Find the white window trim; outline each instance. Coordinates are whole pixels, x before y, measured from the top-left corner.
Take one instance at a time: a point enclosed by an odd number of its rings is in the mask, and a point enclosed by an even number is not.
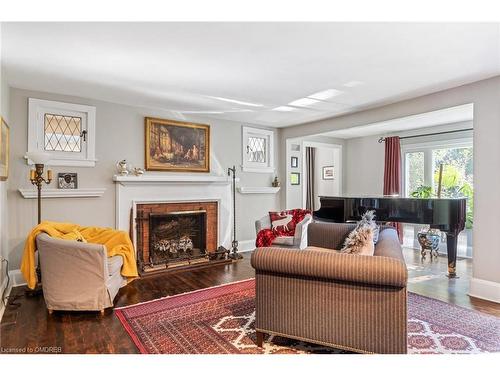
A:
[[[54,155],[50,160],[49,164],[52,166],[71,166],[94,167],[97,160],[95,157],[96,113],[96,108],[92,106],[54,101],[29,98],[28,136],[28,152],[37,151],[47,152]],[[43,151],[44,140],[39,138],[44,134],[40,130],[40,126],[44,125],[40,121],[40,112],[49,110],[57,113],[57,110],[84,113],[86,118],[87,139],[85,143],[86,155],[82,158],[82,154],[74,155],[69,154],[64,159],[59,152]],[[26,160],[30,166],[34,163],[30,160]]]
[[[244,172],[267,173],[271,173],[275,172],[274,163],[274,132],[270,130],[248,127],[244,126],[242,129],[242,163],[241,167]],[[249,162],[247,161],[246,152],[246,141],[249,136],[253,136],[265,138],[269,141],[266,150],[267,161],[268,161],[266,166],[255,166],[255,163]]]
[[[446,148],[473,147],[473,137],[465,137],[467,138],[451,139],[417,143],[401,144],[402,186],[405,197],[407,196],[406,185],[406,154],[413,152],[424,152],[424,184],[431,186],[433,186],[432,182],[433,180],[433,169],[432,150],[435,149]]]

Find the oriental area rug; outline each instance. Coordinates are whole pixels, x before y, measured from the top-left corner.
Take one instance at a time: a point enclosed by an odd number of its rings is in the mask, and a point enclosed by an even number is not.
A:
[[[141,353],[152,354],[291,354],[314,353],[348,353],[348,352],[278,337],[266,335],[263,349],[257,347],[254,327],[255,315],[255,279],[243,281],[200,290],[115,309],[115,313]],[[408,354],[459,354],[493,352],[500,352],[500,319],[495,317],[415,294],[408,293]]]

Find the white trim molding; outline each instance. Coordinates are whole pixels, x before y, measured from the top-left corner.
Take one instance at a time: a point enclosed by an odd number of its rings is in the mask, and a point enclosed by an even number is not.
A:
[[[241,167],[244,172],[269,173],[274,173],[275,169],[274,164],[274,132],[271,130],[242,126],[242,162]],[[265,158],[264,162],[254,162],[248,161],[248,139],[253,137],[254,138],[263,138],[265,141]]]
[[[204,184],[213,183],[227,185],[231,183],[232,179],[226,176],[202,175],[183,175],[185,174],[167,175],[145,174],[141,176],[128,176],[114,175],[112,180],[124,186],[129,185],[136,185],[140,184],[144,185],[155,184],[175,183],[192,184]],[[237,183],[239,180],[237,177],[236,179]]]
[[[237,188],[240,194],[275,194],[279,192],[280,188],[281,187],[246,187],[242,186]]]
[[[255,239],[250,239],[252,240],[248,240],[238,241],[238,251],[239,253],[250,252],[254,250],[255,250]]]
[[[470,286],[468,295],[472,297],[478,298],[499,303],[500,303],[500,283],[490,281],[476,278],[472,278],[470,282]]]
[[[94,167],[96,162],[95,155],[96,131],[96,107],[92,106],[62,102],[29,98],[28,103],[28,109],[29,113],[28,122],[28,152],[37,151],[51,154],[51,158],[48,164],[52,166],[71,166]],[[49,151],[45,150],[45,142],[44,119],[45,115],[50,113],[56,115],[71,116],[81,118],[81,129],[82,133],[77,136],[82,137],[85,133],[85,140],[81,144],[81,152]],[[29,165],[33,164],[32,160],[28,160]]]
[[[107,188],[83,188],[81,189],[42,189],[42,198],[79,198],[100,197],[103,195]],[[22,196],[26,199],[33,199],[37,198],[37,190],[32,188],[23,189],[18,189]]]
[[[8,272],[10,280],[9,284],[7,286],[7,277],[5,277],[3,282],[0,288],[0,296],[3,292],[6,288],[5,297],[10,296],[11,291],[13,287],[21,286],[26,285],[26,283],[23,278],[20,269],[16,269]],[[2,318],[5,310],[5,305],[0,303],[0,322]]]

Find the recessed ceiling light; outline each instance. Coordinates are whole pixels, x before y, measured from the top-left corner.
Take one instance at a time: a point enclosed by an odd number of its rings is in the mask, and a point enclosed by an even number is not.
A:
[[[214,97],[212,96],[211,98],[231,103],[254,107],[263,107],[263,104],[253,103],[242,101],[237,100],[228,98],[218,97]]]
[[[298,109],[296,108],[295,108],[287,106],[280,106],[275,108],[274,108],[271,110],[276,111],[287,112],[291,111],[295,111]]]
[[[353,87],[360,86],[364,84],[365,83],[361,81],[357,81],[353,80],[355,81],[350,81],[346,83],[345,82],[342,86],[351,88]]]
[[[313,105],[321,102],[317,100],[309,98],[303,98],[287,103],[292,106],[305,107],[313,106]]]
[[[319,100],[327,100],[331,98],[339,95],[343,93],[344,92],[339,90],[333,89],[329,89],[307,96],[310,98],[316,99]]]

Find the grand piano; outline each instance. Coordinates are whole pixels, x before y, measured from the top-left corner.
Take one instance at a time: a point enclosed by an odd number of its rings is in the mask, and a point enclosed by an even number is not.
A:
[[[433,198],[426,199],[416,198],[404,198],[387,196],[379,197],[344,197],[320,196],[320,209],[313,213],[315,220],[333,222],[347,222],[358,221],[367,210],[375,210],[377,222],[393,222],[423,224],[427,224],[446,233],[447,242],[448,274],[450,278],[456,277],[456,267],[457,241],[459,233],[465,228],[466,214],[466,198],[453,199]]]

